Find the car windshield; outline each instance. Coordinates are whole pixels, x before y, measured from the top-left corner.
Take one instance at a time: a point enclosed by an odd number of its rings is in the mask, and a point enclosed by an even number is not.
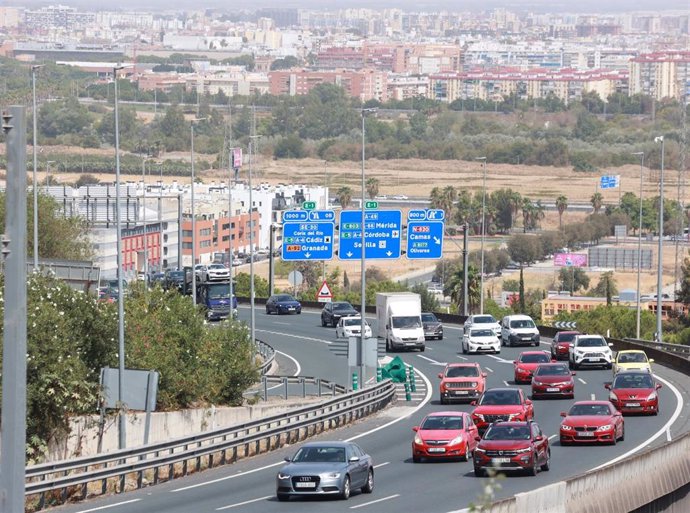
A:
[[[535,326],[534,322],[530,319],[524,319],[522,320],[514,320],[510,322],[510,327],[513,328],[535,328]]]
[[[479,372],[477,367],[471,366],[459,366],[455,367],[449,367],[446,369],[445,376],[450,378],[459,377],[479,377]]]
[[[343,325],[346,326],[360,326],[361,324],[361,316],[360,318],[356,317],[351,317],[353,318],[344,318],[343,321]]]
[[[614,381],[613,388],[619,389],[626,388],[642,388],[646,389],[650,388],[654,388],[654,384],[652,378],[649,374],[639,374],[619,374]]]
[[[591,337],[589,338],[579,338],[577,342],[577,347],[601,347],[606,346],[606,342],[602,338],[598,337]]]
[[[451,416],[433,415],[435,416],[430,416],[425,419],[420,429],[425,430],[458,430],[463,428],[462,416]]]
[[[333,310],[336,311],[349,311],[353,310],[353,307],[348,303],[334,303],[333,306]]]
[[[423,313],[422,316],[422,321],[425,322],[437,322],[437,319],[434,314],[430,313]]]
[[[536,368],[535,375],[542,376],[569,376],[570,372],[567,365],[541,365]]]
[[[550,356],[544,353],[537,354],[522,354],[519,361],[522,363],[546,363],[550,362]]]
[[[211,270],[219,270],[223,271],[227,270],[225,266],[221,264],[211,264],[208,269]]]
[[[230,287],[229,283],[220,283],[218,284],[214,284],[208,285],[208,297],[211,299],[225,299],[230,298]]]
[[[346,462],[346,452],[344,447],[329,447],[320,446],[316,447],[304,447],[300,449],[292,460],[294,463],[331,462],[335,462],[342,463]]]
[[[576,335],[575,333],[559,333],[557,338],[558,342],[572,342],[574,339]]]
[[[399,317],[392,317],[392,327],[398,329],[412,329],[421,327],[421,321],[420,317],[416,316],[403,316]]]
[[[569,416],[587,416],[591,415],[598,416],[606,416],[610,415],[610,410],[608,405],[600,404],[577,404],[572,406],[568,413]]]
[[[278,302],[287,301],[295,301],[295,300],[292,296],[288,295],[277,295],[279,296],[275,296],[275,301],[280,301]]]
[[[479,329],[477,330],[471,330],[471,333],[470,331],[472,337],[493,337],[494,335],[493,331],[489,329]]]
[[[506,390],[490,390],[485,392],[478,405],[516,405],[521,404],[520,396],[518,391]]]
[[[619,355],[618,360],[619,363],[645,363],[648,361],[645,353],[640,353],[634,352],[636,353],[624,353]]]
[[[179,278],[183,278],[185,273],[183,272],[185,271],[174,271],[169,273],[169,277],[175,279]]]
[[[530,428],[526,426],[492,425],[485,434],[484,439],[489,440],[530,440]]]
[[[473,321],[475,324],[492,323],[496,323],[496,321],[494,317],[489,315],[490,316],[480,316],[474,317]]]

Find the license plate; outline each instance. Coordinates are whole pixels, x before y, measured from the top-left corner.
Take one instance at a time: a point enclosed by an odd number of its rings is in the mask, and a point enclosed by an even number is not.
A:
[[[594,433],[592,432],[581,432],[576,435],[579,437],[594,437]]]
[[[295,310],[295,307],[290,307],[287,309],[291,310]]]
[[[454,391],[453,393],[456,395],[465,395],[469,394],[469,391],[463,390],[459,391]]]
[[[429,448],[428,451],[430,453],[445,453],[447,449],[443,448]]]
[[[627,403],[626,406],[629,407],[640,407],[640,403]]]
[[[492,460],[491,460],[493,464],[508,463],[512,460],[509,458],[492,458]]]
[[[409,346],[411,345],[415,345],[415,342],[407,342],[404,344]]]
[[[559,392],[559,388],[551,387],[550,387],[545,390],[548,392]]]
[[[524,336],[520,338],[522,338],[522,340],[531,340],[531,337],[529,336]]]
[[[298,482],[294,484],[295,488],[314,488],[316,487],[316,483],[314,482]]]

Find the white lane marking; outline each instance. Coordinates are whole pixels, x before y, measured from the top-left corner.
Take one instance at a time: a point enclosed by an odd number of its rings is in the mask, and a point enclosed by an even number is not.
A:
[[[296,366],[296,370],[293,376],[299,376],[301,372],[301,367],[298,361],[293,357],[281,351],[276,350],[275,352],[276,354],[280,354],[289,359],[293,361]]]
[[[458,355],[458,358],[462,360],[466,361],[469,359],[463,356]]]
[[[596,400],[596,396],[593,392],[590,397],[590,401],[591,399],[592,401]]]
[[[384,462],[373,466],[374,469],[378,469],[379,468],[390,464],[390,462]]]
[[[318,342],[330,345],[334,342],[328,340],[309,337],[305,337],[300,335],[295,335],[283,332],[278,332],[260,329],[256,329],[255,331],[269,334],[287,337],[291,337],[300,339],[305,340]]]
[[[274,321],[273,324],[283,325],[292,326],[292,323],[278,321]]]
[[[240,473],[215,479],[208,481],[171,490],[170,492],[173,493],[184,491],[216,483],[221,482],[254,473],[281,465],[283,465],[287,462],[283,461],[278,462],[267,465],[253,469]]]
[[[448,364],[444,362],[439,362],[435,360],[419,354],[417,356],[433,364],[433,365],[444,366]]]
[[[425,345],[425,351],[433,351],[433,348],[432,348],[427,345]]]
[[[508,387],[510,386],[507,380],[504,380],[503,382],[507,388]]]
[[[493,369],[492,369],[489,367],[485,366],[484,368],[490,372],[494,373],[492,372],[494,372]]]
[[[674,394],[677,402],[675,411],[671,417],[663,427],[649,438],[636,447],[625,453],[609,461],[590,470],[591,471],[595,471],[620,461],[648,446],[656,439],[665,433],[670,430],[671,425],[677,420],[681,413],[683,408],[683,398],[677,388],[673,384],[657,375],[654,377],[668,386]]]
[[[485,355],[496,360],[502,363],[506,363],[511,364],[514,362],[511,360],[507,360],[497,356],[489,354]]]
[[[669,426],[666,431],[666,437],[668,442],[671,442],[672,440],[671,432],[670,430],[670,426]]]
[[[400,496],[399,494],[395,494],[390,496],[375,500],[360,504],[353,506],[350,507],[350,509],[356,509],[374,504],[384,501],[396,498]]]
[[[263,497],[262,497],[238,503],[216,508],[216,511],[220,511],[233,508],[238,507],[257,502],[266,500],[274,496],[265,496]]]
[[[120,506],[137,502],[141,501],[143,499],[134,499],[108,505],[93,508],[85,510],[82,510],[78,513],[86,513],[103,510]]]
[[[557,437],[559,435],[554,434],[550,436],[549,435],[548,439],[551,440]]]
[[[581,378],[578,378],[578,381],[582,382],[581,383],[586,385],[587,383],[586,381]]]

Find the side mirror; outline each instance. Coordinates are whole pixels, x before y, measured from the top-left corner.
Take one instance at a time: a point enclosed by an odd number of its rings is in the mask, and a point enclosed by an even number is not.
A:
[[[471,401],[470,404],[471,406],[475,406],[477,405],[477,401]]]
[[[532,405],[532,401],[529,399],[525,399],[525,404],[528,405]]]
[[[388,324],[386,324],[386,329],[390,329],[390,325]]]
[[[540,435],[535,438],[535,440],[538,442],[540,442],[544,440],[544,436]]]
[[[557,360],[553,358],[551,358],[551,363],[557,363]]]
[[[515,360],[511,363],[515,364],[519,363]]]
[[[284,461],[288,462],[291,462],[291,458],[289,457],[285,457],[284,460]]]
[[[361,459],[357,456],[353,456],[349,458],[349,462],[357,462]]]
[[[438,378],[442,379],[443,377],[443,373],[439,373],[438,376]]]
[[[475,441],[479,442],[480,441],[483,439],[479,436],[475,436]]]
[[[658,389],[662,388],[662,384],[658,383],[657,382],[656,387],[657,391]]]
[[[415,432],[417,432],[419,430],[419,426],[414,426],[413,428],[412,426],[412,431]]]
[[[482,375],[482,377],[486,378],[488,375],[487,373],[483,372]]]
[[[608,345],[609,347],[613,347],[613,344],[609,342]]]
[[[611,385],[610,383],[606,383],[605,385],[604,383],[604,388],[610,390],[611,390]]]
[[[560,415],[561,417],[565,417],[567,416],[567,412],[563,411],[561,413],[560,411]]]
[[[648,362],[648,363],[652,364],[650,363],[654,363],[655,360],[653,359],[649,359]]]
[[[571,371],[571,375],[573,376],[577,375],[577,372],[573,371]]]
[[[573,343],[568,343],[568,347],[570,348],[574,347]]]

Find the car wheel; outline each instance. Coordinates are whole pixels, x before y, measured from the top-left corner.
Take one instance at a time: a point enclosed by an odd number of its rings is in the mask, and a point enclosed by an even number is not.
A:
[[[286,502],[289,501],[290,497],[289,494],[278,493],[277,496],[278,501],[282,502]]]
[[[266,306],[266,314],[269,315],[270,315],[270,310],[268,306]]]
[[[440,404],[443,405],[447,404],[447,400],[442,396],[440,398]]]
[[[495,351],[495,354],[501,354],[501,352],[500,347],[499,349]]]
[[[374,474],[373,469],[370,468],[368,472],[367,480],[365,486],[360,490],[364,493],[369,494],[373,492],[374,486]]]
[[[349,499],[351,491],[351,483],[349,475],[346,475],[340,495],[340,499],[345,500]]]
[[[559,440],[561,446],[568,446],[569,444],[570,443],[566,441],[561,437]]]
[[[464,354],[468,354],[468,351],[463,342],[462,347],[462,353]]]
[[[470,461],[471,457],[471,454],[469,441],[466,441],[465,451],[464,454],[463,461]]]
[[[621,435],[619,439],[622,443],[625,439],[625,428],[623,424],[621,431]]]
[[[443,336],[439,336],[438,339],[439,340],[443,340],[444,337]]]
[[[614,447],[617,443],[618,439],[616,435],[615,431],[614,429],[614,433],[612,437],[612,442],[611,440],[610,445],[614,445]]]
[[[483,477],[485,474],[485,470],[480,467],[474,466],[474,473],[475,477]]]
[[[412,461],[413,459],[413,463],[420,463],[422,459],[422,458],[418,456],[413,454]]]
[[[386,352],[392,352],[389,339],[386,339]]]
[[[425,346],[423,346],[420,348],[420,352],[425,352]]]
[[[539,468],[538,463],[538,459],[536,455],[536,453],[533,458],[533,465],[528,470],[528,474],[532,476],[537,476]]]
[[[321,325],[322,327],[326,327],[327,325],[323,316],[321,316]]]
[[[334,318],[333,320],[332,318],[331,323],[331,327],[336,327],[337,325],[337,323]]]
[[[549,471],[550,469],[550,451],[547,451],[547,455],[545,463],[542,465],[541,466],[541,470],[544,471]]]
[[[540,343],[539,341],[535,341],[534,343],[533,341],[533,346],[536,347],[538,347]]]

